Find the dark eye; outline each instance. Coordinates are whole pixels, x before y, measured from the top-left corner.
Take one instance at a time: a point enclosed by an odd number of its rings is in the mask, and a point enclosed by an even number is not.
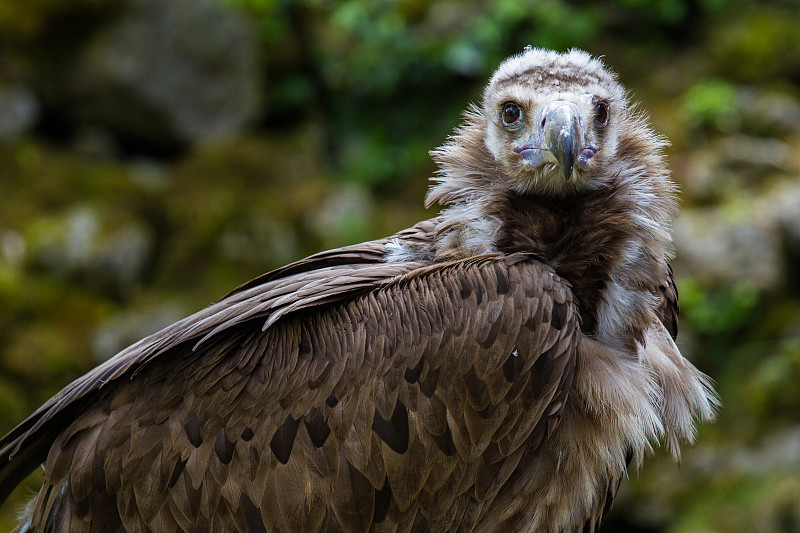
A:
[[[607,102],[603,101],[596,101],[594,104],[594,115],[595,121],[598,126],[603,126],[607,125],[609,118],[609,106]]]
[[[520,108],[517,104],[513,102],[509,102],[504,105],[502,111],[502,117],[503,123],[507,126],[511,125],[517,122],[520,118],[522,113]]]

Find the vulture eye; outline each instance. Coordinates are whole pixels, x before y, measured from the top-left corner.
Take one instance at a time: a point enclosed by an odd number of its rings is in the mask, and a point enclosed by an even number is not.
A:
[[[608,124],[609,116],[609,106],[607,102],[603,101],[595,101],[594,104],[594,115],[595,121],[598,126],[604,126]]]
[[[509,102],[504,105],[502,111],[502,118],[504,125],[509,126],[516,123],[520,118],[522,114],[520,107],[514,102]]]

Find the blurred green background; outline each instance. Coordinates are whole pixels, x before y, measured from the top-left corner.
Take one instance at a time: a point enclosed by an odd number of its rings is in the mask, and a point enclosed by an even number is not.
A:
[[[436,213],[421,209],[428,178],[436,170],[426,151],[442,143],[500,61],[528,44],[562,50],[577,46],[604,58],[651,116],[654,128],[670,137],[669,162],[682,191],[683,215],[674,225],[679,254],[675,263],[682,308],[679,344],[687,357],[716,380],[724,405],[716,424],[701,428],[698,445],[686,449],[679,468],[662,448],[625,484],[604,531],[657,532],[800,531],[800,241],[800,3],[796,1],[704,0],[544,1],[304,0],[0,0],[0,433],[4,433],[72,379],[137,339],[210,303],[253,276],[318,250],[386,235]],[[0,531],[11,530],[16,510],[36,488],[37,473],[0,509]]]

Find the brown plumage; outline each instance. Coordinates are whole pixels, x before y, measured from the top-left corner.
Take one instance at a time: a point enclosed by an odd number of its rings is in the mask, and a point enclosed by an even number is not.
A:
[[[693,440],[695,421],[711,419],[717,401],[707,379],[680,355],[671,338],[677,334],[677,295],[670,265],[669,221],[676,211],[673,188],[662,160],[663,142],[630,107],[624,90],[600,62],[577,50],[562,54],[532,48],[502,63],[487,86],[481,106],[471,108],[457,132],[432,155],[441,167],[427,201],[446,205],[441,215],[388,238],[317,254],[257,278],[213,305],[137,343],[69,385],[0,441],[0,501],[32,469],[44,462],[45,482],[19,526],[19,531],[510,531],[593,531],[609,507],[628,468],[638,466],[652,442],[664,436],[678,458],[678,442]]]

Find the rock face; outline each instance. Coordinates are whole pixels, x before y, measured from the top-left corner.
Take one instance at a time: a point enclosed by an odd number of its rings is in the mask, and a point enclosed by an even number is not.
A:
[[[719,208],[685,209],[675,227],[675,239],[680,253],[676,266],[682,275],[698,278],[711,285],[739,283],[746,281],[763,290],[773,289],[780,280],[781,269],[779,241],[772,220],[753,220],[760,214],[751,209],[744,209],[732,216],[726,216]]]
[[[758,137],[744,133],[737,133],[719,138],[691,155],[683,154],[679,171],[691,177],[684,190],[684,200],[698,202],[685,207],[675,226],[675,236],[678,252],[675,267],[680,276],[693,278],[710,288],[746,283],[766,293],[784,288],[791,274],[797,270],[800,245],[800,185],[796,177],[800,169],[795,157],[796,147],[792,142],[774,137]]]
[[[19,136],[26,133],[33,125],[39,115],[39,103],[33,94],[28,88],[21,86],[0,86],[0,140]]]
[[[149,143],[192,143],[233,135],[252,119],[260,108],[260,83],[258,69],[257,37],[250,19],[225,7],[218,0],[128,0],[116,19],[98,33],[79,55],[76,68],[67,74],[66,84],[49,81],[47,93],[51,105],[64,108],[67,115],[80,123],[108,128],[123,139]]]

